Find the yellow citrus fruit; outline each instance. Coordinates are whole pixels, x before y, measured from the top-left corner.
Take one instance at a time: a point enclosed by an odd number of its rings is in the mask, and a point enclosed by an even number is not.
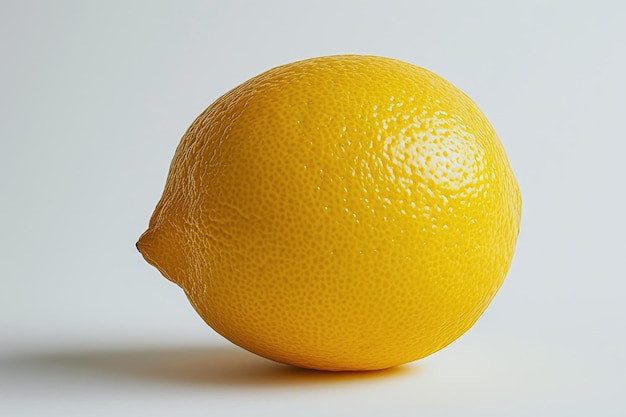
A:
[[[137,246],[146,260],[183,289],[197,312],[216,331],[239,346],[276,361],[319,370],[373,370],[391,367],[427,356],[454,341],[475,323],[503,282],[511,262],[520,225],[521,201],[519,189],[500,141],[487,119],[469,97],[433,72],[393,59],[349,55],[315,58],[277,67],[253,78],[223,95],[203,112],[188,129],[176,151],[161,200]]]

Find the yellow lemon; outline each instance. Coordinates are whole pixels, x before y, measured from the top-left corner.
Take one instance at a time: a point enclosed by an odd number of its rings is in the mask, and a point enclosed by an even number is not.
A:
[[[487,119],[468,96],[440,77],[420,67],[389,58],[350,55],[314,58],[274,68],[232,89],[208,107],[189,127],[176,151],[161,200],[137,246],[146,260],[183,289],[195,309],[212,328],[234,343],[261,356],[292,365],[323,370],[371,370],[387,368],[425,357],[453,342],[474,324],[501,286],[511,262],[520,225],[521,199],[518,186],[500,141]]]

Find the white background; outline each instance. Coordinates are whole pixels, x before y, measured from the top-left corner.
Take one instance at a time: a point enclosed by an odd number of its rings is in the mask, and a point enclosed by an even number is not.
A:
[[[168,1],[4,1],[0,5],[0,308],[0,416],[284,415],[554,416],[626,416],[625,249],[624,193],[626,82],[626,9],[620,1],[479,1],[338,1]],[[226,90],[273,66],[314,56],[342,53],[374,54],[398,58],[435,71],[468,93],[484,110],[501,137],[521,186],[524,202],[523,224],[512,269],[497,298],[472,330],[448,348],[426,359],[389,372],[351,375],[307,372],[277,365],[236,348],[216,335],[193,311],[181,291],[144,262],[134,247],[161,193],[169,163],[180,138],[195,116]]]

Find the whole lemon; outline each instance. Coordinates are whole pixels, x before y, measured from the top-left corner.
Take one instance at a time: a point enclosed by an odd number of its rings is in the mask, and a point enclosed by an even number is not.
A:
[[[422,358],[450,344],[473,325],[498,291],[510,266],[520,225],[521,196],[510,165],[495,131],[471,98],[434,73],[401,61],[381,57],[348,55],[314,58],[274,68],[234,88],[214,102],[192,123],[175,152],[161,200],[137,246],[146,260],[183,289],[195,309],[210,326],[230,341],[261,356],[301,367],[325,370],[377,370]]]

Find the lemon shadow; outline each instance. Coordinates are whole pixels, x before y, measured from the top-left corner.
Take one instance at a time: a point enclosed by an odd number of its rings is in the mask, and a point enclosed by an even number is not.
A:
[[[12,357],[10,368],[15,372],[23,371],[44,373],[50,377],[56,375],[73,376],[82,379],[107,379],[139,380],[180,385],[231,387],[288,386],[342,383],[397,377],[414,373],[419,369],[414,366],[402,366],[379,371],[349,372],[328,372],[307,370],[276,363],[257,356],[235,346],[208,346],[203,347],[154,348],[71,351],[26,354]]]

